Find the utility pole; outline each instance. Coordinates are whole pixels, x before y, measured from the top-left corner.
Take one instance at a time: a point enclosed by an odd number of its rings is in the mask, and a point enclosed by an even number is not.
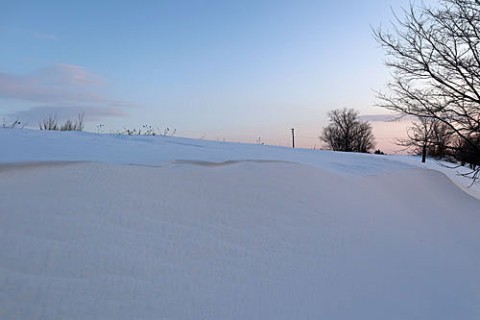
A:
[[[295,139],[294,130],[296,129],[292,128],[291,127],[292,137],[292,148],[295,148]]]

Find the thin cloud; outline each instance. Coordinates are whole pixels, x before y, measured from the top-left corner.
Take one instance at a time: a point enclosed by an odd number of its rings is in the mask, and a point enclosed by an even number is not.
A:
[[[101,78],[79,66],[68,64],[57,64],[57,65],[38,70],[32,73],[20,75],[4,73],[0,73],[0,98],[46,103],[65,103],[106,102],[109,100],[98,92],[103,83]]]
[[[377,114],[375,115],[360,115],[359,118],[360,119],[364,121],[379,122],[389,122],[393,121],[404,120],[405,118],[406,117],[399,114]]]
[[[38,123],[47,117],[52,116],[56,117],[58,120],[73,119],[82,113],[85,117],[85,121],[97,121],[107,117],[122,117],[127,114],[118,108],[100,107],[80,107],[82,106],[74,107],[50,106],[37,106],[29,109],[16,112],[8,115],[9,118],[20,119],[25,123],[34,124]]]
[[[25,122],[37,123],[50,115],[55,115],[60,119],[73,117],[84,112],[86,121],[97,121],[103,118],[112,117],[121,117],[126,115],[124,110],[133,105],[128,102],[112,99],[101,93],[105,83],[101,77],[80,66],[71,64],[57,64],[26,74],[16,74],[0,73],[0,99],[8,99],[26,102],[31,106],[9,114],[9,117],[21,119]]]
[[[64,86],[76,86],[74,85],[87,86],[98,87],[103,85],[104,83],[103,79],[99,76],[86,70],[86,69],[80,66],[71,64],[57,64],[56,65],[41,69],[31,74],[33,78],[39,79],[43,82],[51,85]]]

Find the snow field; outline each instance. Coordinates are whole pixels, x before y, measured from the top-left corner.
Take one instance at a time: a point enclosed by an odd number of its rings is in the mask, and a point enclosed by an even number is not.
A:
[[[480,319],[480,201],[463,192],[442,173],[384,157],[222,143],[173,138],[116,137],[69,133],[65,135],[24,131],[8,131],[5,135],[0,131],[0,141],[9,151],[0,155],[0,239],[0,319]]]

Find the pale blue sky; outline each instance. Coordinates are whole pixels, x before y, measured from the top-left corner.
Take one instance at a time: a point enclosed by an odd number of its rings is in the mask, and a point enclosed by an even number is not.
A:
[[[177,129],[177,135],[234,141],[254,142],[259,136],[267,144],[286,145],[290,143],[290,127],[296,127],[299,145],[306,147],[320,146],[318,136],[326,121],[326,113],[332,108],[349,107],[359,109],[362,114],[378,114],[384,111],[373,106],[375,99],[373,90],[382,88],[388,77],[388,71],[383,65],[384,55],[373,39],[371,28],[382,24],[387,25],[392,18],[392,8],[397,11],[408,4],[408,0],[326,1],[134,1],[42,1],[0,1],[0,116],[10,118],[17,117],[35,127],[40,119],[50,114],[74,115],[83,109],[88,120],[87,129],[95,132],[97,124],[102,123],[106,132],[151,125],[155,127],[171,126]]]

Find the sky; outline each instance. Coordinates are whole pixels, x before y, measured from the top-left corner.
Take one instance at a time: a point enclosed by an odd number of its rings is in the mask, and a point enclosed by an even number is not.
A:
[[[408,5],[409,0],[321,1],[300,0],[294,1],[273,0],[243,1],[188,0],[164,1],[52,1],[0,0],[0,117],[8,120],[18,119],[29,127],[38,128],[38,122],[52,114],[61,119],[84,113],[87,131],[116,132],[149,126],[163,132],[167,126],[179,136],[214,140],[287,145],[291,143],[291,128],[295,128],[297,146],[307,148],[321,148],[322,144],[318,138],[327,122],[327,111],[344,107],[357,109],[365,119],[375,120],[387,111],[375,106],[375,90],[382,90],[390,76],[384,64],[385,57],[372,35],[372,27],[387,26],[393,18],[393,13]],[[402,125],[372,121],[379,148],[391,150],[391,138],[405,131]]]

